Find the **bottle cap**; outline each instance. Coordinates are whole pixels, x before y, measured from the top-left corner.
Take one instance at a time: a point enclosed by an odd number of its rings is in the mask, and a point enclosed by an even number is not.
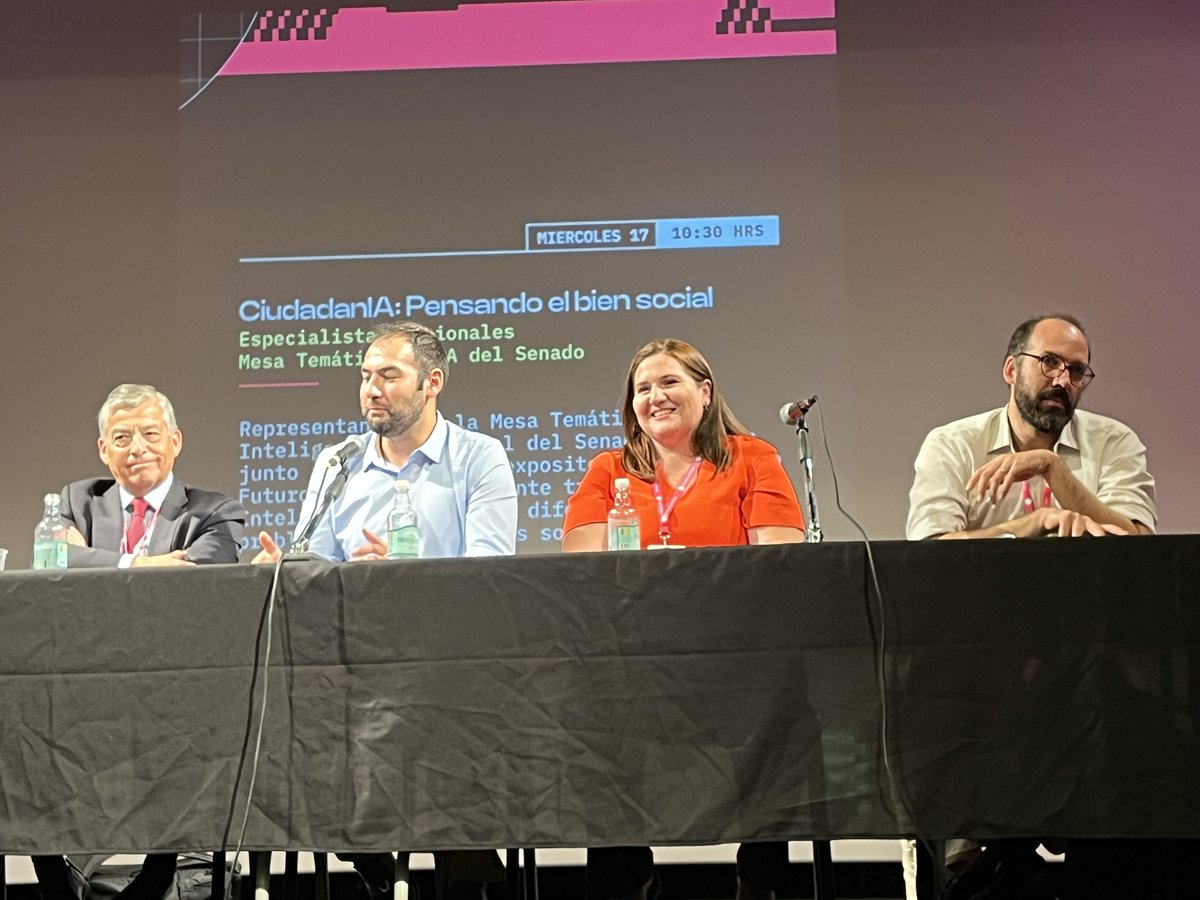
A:
[[[44,498],[44,504],[59,504],[61,500],[59,493],[47,493]]]
[[[614,480],[614,486],[617,491],[628,491],[630,484],[629,479],[624,477],[619,477]]]
[[[393,489],[397,492],[408,492],[411,486],[409,480],[405,479],[398,479],[394,482]]]

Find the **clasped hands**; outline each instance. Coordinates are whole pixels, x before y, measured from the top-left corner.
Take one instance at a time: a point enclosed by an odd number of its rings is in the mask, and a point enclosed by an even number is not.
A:
[[[1007,453],[992,458],[974,471],[967,483],[968,494],[973,491],[979,501],[990,499],[993,504],[999,503],[1008,495],[1014,484],[1027,481],[1040,475],[1049,483],[1057,467],[1063,466],[1062,458],[1052,451],[1039,449]],[[1063,537],[1126,535],[1127,531],[1111,524],[1100,523],[1080,512],[1046,505],[1006,524],[1003,530],[1018,537],[1028,537],[1049,535]]]

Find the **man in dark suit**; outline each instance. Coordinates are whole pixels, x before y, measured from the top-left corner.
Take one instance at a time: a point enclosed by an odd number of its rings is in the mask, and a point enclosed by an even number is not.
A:
[[[94,478],[68,484],[62,491],[61,515],[71,525],[68,567],[135,566],[172,566],[213,563],[236,563],[246,512],[240,504],[220,494],[188,486],[172,472],[184,442],[169,399],[149,385],[123,384],[111,391],[99,414],[99,454],[113,478]]]
[[[121,384],[111,392],[99,412],[99,455],[112,474],[112,478],[93,478],[68,484],[62,491],[61,515],[70,525],[68,567],[106,567],[183,566],[213,563],[236,563],[247,512],[240,504],[218,493],[190,487],[172,472],[184,442],[169,399],[149,385]],[[124,900],[160,900],[173,881],[176,867],[176,854],[149,854],[140,873],[119,896]],[[33,861],[44,900],[71,900],[75,897],[62,856],[34,856]]]

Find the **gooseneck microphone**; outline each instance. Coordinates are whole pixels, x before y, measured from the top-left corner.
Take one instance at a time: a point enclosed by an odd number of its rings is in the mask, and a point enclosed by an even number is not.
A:
[[[795,426],[818,401],[817,394],[805,400],[784,403],[780,410],[779,414],[782,424]]]
[[[344,441],[330,457],[326,464],[328,468],[342,467],[349,461],[363,452],[370,434],[360,434],[352,435]]]
[[[349,436],[329,458],[326,464],[327,470],[338,469],[337,473],[322,495],[319,503],[301,531],[296,535],[288,551],[288,557],[295,557],[307,554],[309,542],[319,522],[343,491],[350,474],[346,464],[362,453],[371,437],[370,433]],[[321,485],[325,485],[323,475]]]

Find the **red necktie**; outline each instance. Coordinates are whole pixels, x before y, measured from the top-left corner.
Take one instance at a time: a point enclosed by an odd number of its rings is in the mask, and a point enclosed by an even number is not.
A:
[[[138,546],[145,533],[145,521],[150,505],[144,498],[134,498],[132,502],[132,515],[125,536],[125,553],[133,553],[138,551]]]

